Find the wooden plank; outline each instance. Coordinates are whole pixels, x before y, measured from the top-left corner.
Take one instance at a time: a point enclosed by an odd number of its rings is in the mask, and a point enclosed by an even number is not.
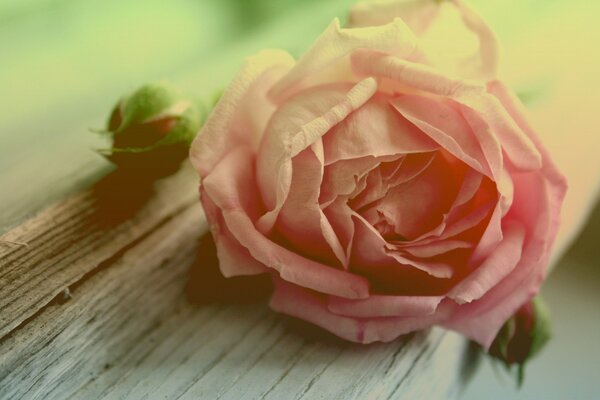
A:
[[[191,205],[113,260],[110,266],[88,277],[71,291],[71,299],[63,303],[53,303],[34,319],[0,342],[0,398],[57,399],[71,398],[130,399],[154,398],[213,399],[315,399],[319,398],[372,399],[418,398],[449,399],[454,394],[461,377],[465,340],[437,329],[388,344],[361,345],[351,344],[269,311],[264,301],[256,304],[215,304],[193,305],[183,296],[190,265],[197,261],[198,236],[206,229],[201,210],[197,205]],[[405,397],[407,392],[419,397]]]
[[[132,345],[143,339],[153,341],[148,333],[159,327],[160,318],[174,313],[178,305],[184,304],[183,287],[188,266],[194,261],[198,235],[206,228],[200,207],[195,203],[138,244],[115,259],[109,268],[102,269],[71,290],[72,299],[64,303],[54,302],[29,323],[14,331],[2,340],[0,355],[0,398],[63,398],[70,392],[80,388],[81,384],[92,378],[89,374],[93,371],[97,375],[129,351]],[[198,311],[196,320],[205,318],[211,313]]]
[[[192,204],[198,204],[197,180],[190,166],[175,175],[152,184],[118,174],[110,175],[89,189],[51,207],[26,223],[0,237],[0,285],[2,292],[0,299],[0,338],[35,314],[62,292],[96,269],[103,268],[107,262],[138,241],[154,229],[167,221]]]

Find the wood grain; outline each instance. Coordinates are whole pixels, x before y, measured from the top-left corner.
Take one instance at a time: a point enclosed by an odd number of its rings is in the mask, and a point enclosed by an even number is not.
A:
[[[465,342],[459,337],[435,329],[394,343],[364,346],[347,343],[269,311],[264,302],[252,304],[192,304],[183,296],[190,266],[197,262],[198,236],[206,229],[200,207],[194,203],[113,259],[110,268],[105,268],[90,276],[71,290],[71,299],[63,303],[53,303],[29,323],[0,342],[0,398],[55,399],[140,399],[144,398],[221,399],[387,399],[410,398],[447,399],[456,393],[461,376]]]
[[[0,237],[0,285],[2,292],[0,299],[0,338],[34,315],[51,301],[86,275],[101,267],[138,241],[154,229],[172,218],[189,205],[197,203],[197,181],[191,168],[184,168],[176,175],[153,184],[116,174],[110,175],[89,189],[51,207],[24,224]]]

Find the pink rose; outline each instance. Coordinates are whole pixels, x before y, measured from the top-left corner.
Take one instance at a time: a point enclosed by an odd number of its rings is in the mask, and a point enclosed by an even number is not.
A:
[[[226,276],[272,273],[276,287],[270,303],[274,310],[315,323],[343,338],[358,342],[390,341],[406,333],[436,325],[456,330],[488,347],[505,321],[536,293],[545,275],[552,244],[558,228],[559,210],[567,186],[526,119],[517,97],[495,77],[496,47],[493,34],[477,15],[457,1],[443,6],[443,15],[437,2],[389,3],[376,7],[356,6],[349,19],[354,26],[384,24],[343,30],[336,19],[297,63],[284,51],[270,50],[249,58],[226,91],[193,144],[190,157],[201,178],[201,199],[216,245],[222,273]],[[430,40],[448,21],[474,44],[472,53],[449,51],[455,45]],[[392,9],[404,18],[387,23]]]

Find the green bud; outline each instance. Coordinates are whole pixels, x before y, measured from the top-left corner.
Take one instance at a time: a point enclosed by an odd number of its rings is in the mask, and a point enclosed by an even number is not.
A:
[[[509,369],[515,365],[517,368],[517,382],[520,387],[524,379],[524,368],[526,363],[538,354],[551,337],[550,321],[548,309],[541,300],[541,297],[535,297],[524,305],[507,321],[499,332],[490,348],[489,354],[493,357],[499,360]]]
[[[106,132],[112,138],[112,147],[99,152],[121,168],[146,174],[152,176],[163,176],[175,172],[187,157],[189,146],[203,123],[205,112],[204,107],[197,101],[165,83],[156,83],[143,86],[119,101],[111,113]]]

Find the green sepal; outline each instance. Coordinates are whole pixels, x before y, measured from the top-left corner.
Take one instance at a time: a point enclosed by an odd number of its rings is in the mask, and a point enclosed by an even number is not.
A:
[[[514,334],[516,325],[514,319],[510,318],[503,326],[495,339],[498,343],[498,348],[500,355],[506,359],[508,358],[508,347],[510,340]]]
[[[162,82],[144,85],[120,101],[117,105],[122,115],[120,124],[112,132],[116,134],[122,131],[131,125],[137,123],[145,123],[169,114],[169,108],[173,107],[181,96],[179,92],[168,84]]]
[[[539,295],[533,299],[532,303],[533,303],[535,319],[532,334],[532,342],[529,354],[529,359],[536,356],[551,339],[551,324],[550,313],[548,308]]]
[[[540,296],[534,298],[524,305],[512,316],[505,323],[497,335],[490,349],[488,354],[502,364],[506,369],[508,373],[514,372],[517,386],[521,387],[525,378],[525,366],[532,358],[538,355],[551,336],[549,313]]]

